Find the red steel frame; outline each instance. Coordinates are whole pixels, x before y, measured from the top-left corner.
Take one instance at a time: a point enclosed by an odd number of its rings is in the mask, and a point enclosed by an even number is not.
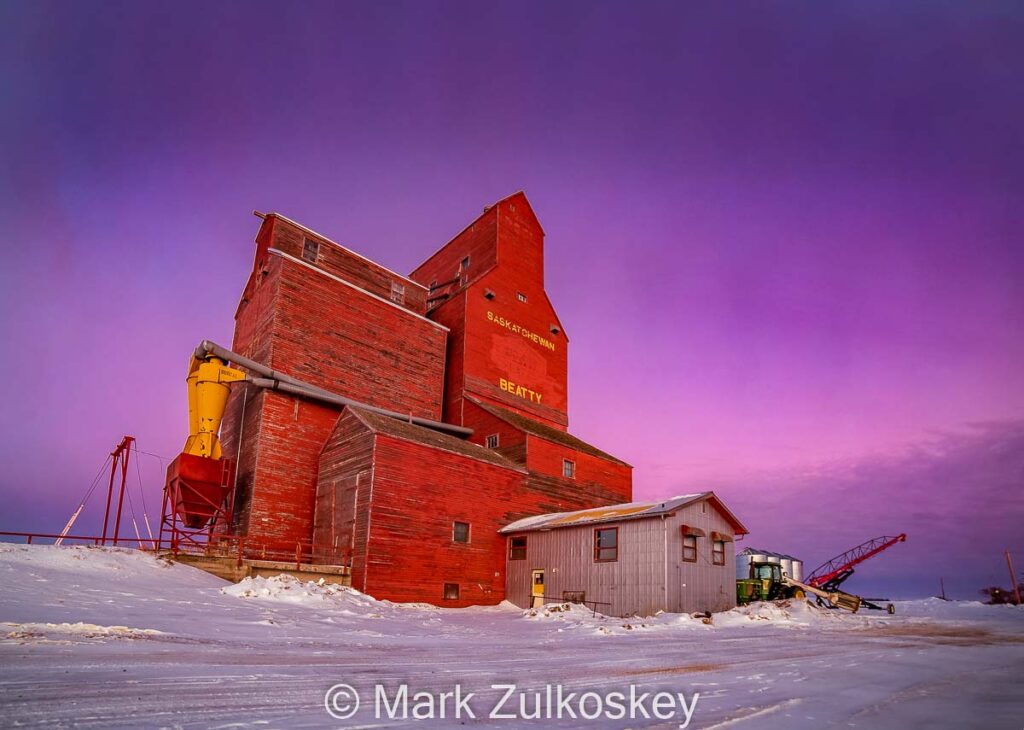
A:
[[[841,577],[845,578],[844,573],[852,573],[853,567],[869,559],[899,542],[906,541],[906,534],[902,533],[897,536],[884,536],[872,539],[828,561],[814,570],[806,580],[807,584],[816,587],[822,586]]]
[[[108,487],[101,540],[100,544],[107,545],[108,524],[115,479],[120,469],[120,483],[116,514],[114,525],[113,544],[117,545],[124,498],[125,494],[129,460],[134,437],[126,435],[111,454],[112,459]]]

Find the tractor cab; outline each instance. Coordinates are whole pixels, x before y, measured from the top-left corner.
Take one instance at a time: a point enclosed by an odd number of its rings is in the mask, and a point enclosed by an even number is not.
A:
[[[783,583],[782,567],[779,563],[769,562],[750,562],[749,567],[749,574],[744,578],[737,578],[737,601],[741,606],[753,601],[762,601],[777,600],[792,597],[793,593],[791,589]]]
[[[765,581],[769,581],[775,583],[781,583],[782,579],[781,565],[774,563],[752,563],[751,568],[753,573],[752,577],[758,580]]]

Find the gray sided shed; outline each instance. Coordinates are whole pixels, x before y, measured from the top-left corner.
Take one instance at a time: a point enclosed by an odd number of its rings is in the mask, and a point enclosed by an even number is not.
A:
[[[660,611],[679,613],[726,611],[736,605],[734,538],[749,532],[711,491],[652,503],[637,503],[526,518],[510,524],[500,531],[509,537],[506,549],[506,598],[519,607],[531,607],[534,570],[544,570],[544,603],[560,602],[567,593],[583,592],[590,607],[596,601],[598,612],[613,616],[652,615]],[[616,561],[603,562],[595,560],[595,529],[618,528],[618,553]],[[696,562],[683,561],[683,531],[697,536]],[[712,533],[725,538],[724,565],[713,564]],[[512,537],[526,536],[525,559],[512,559]]]

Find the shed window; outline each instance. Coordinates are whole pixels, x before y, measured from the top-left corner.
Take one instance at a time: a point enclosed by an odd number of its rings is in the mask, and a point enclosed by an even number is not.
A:
[[[683,535],[682,550],[682,560],[685,562],[697,562],[697,536],[692,534]]]
[[[470,524],[466,522],[455,521],[453,524],[453,534],[452,541],[458,543],[469,543],[470,537]]]
[[[573,479],[575,478],[575,469],[576,465],[574,461],[567,459],[563,459],[563,477]]]
[[[521,292],[517,292],[517,300],[524,303],[527,302],[527,296],[525,293]]]
[[[721,540],[714,540],[712,546],[712,561],[714,565],[725,565],[725,542]]]
[[[319,242],[307,238],[304,241],[302,256],[303,259],[309,262],[315,263],[317,261],[319,249]]]
[[[527,542],[527,536],[517,536],[510,538],[510,545],[509,560],[526,560]]]
[[[491,434],[486,437],[486,447],[490,449],[497,449],[500,441],[499,434]]]
[[[393,302],[400,304],[404,304],[405,292],[405,285],[393,281],[391,284],[391,292],[390,297]]]
[[[618,527],[613,528],[599,528],[594,530],[594,558],[595,562],[612,562],[617,561],[618,553]]]
[[[458,600],[460,596],[460,586],[456,583],[444,583],[443,596],[444,600]]]

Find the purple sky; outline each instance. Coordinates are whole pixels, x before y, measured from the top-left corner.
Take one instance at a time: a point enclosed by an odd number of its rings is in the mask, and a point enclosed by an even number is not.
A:
[[[1024,13],[1012,4],[855,2],[823,8],[804,3],[713,3],[702,11],[678,4],[516,3],[489,9],[477,3],[235,4],[37,2],[0,4],[5,41],[0,47],[0,211],[4,225],[0,328],[6,387],[0,418],[0,528],[59,530],[112,445],[131,432],[145,451],[173,456],[185,437],[184,371],[191,348],[203,337],[229,344],[235,306],[249,269],[257,223],[250,210],[278,210],[396,270],[409,271],[492,201],[525,188],[547,232],[547,288],[570,337],[571,430],[635,464],[636,495],[643,499],[714,487],[754,531],[748,544],[797,553],[812,565],[875,535],[907,531],[911,540],[864,569],[851,586],[909,595],[933,593],[940,573],[961,597],[1007,577],[1000,550],[1009,546],[1024,565],[1024,122]],[[157,512],[160,462],[144,456],[141,467],[150,513]],[[95,503],[79,530],[96,529]]]

